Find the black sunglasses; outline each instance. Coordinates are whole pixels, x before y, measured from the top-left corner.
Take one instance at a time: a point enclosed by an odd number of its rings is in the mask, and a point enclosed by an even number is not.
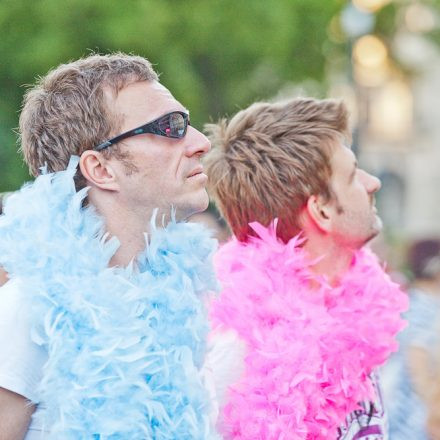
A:
[[[134,136],[148,133],[171,138],[183,138],[186,133],[188,124],[190,124],[189,115],[186,113],[178,111],[174,111],[164,115],[146,124],[123,133],[94,147],[94,150],[100,151],[125,139]]]

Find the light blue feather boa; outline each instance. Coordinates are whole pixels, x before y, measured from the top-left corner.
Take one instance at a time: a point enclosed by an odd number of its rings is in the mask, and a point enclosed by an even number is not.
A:
[[[107,267],[118,246],[117,239],[107,239],[102,220],[91,207],[81,208],[88,189],[76,193],[73,180],[78,160],[74,157],[66,171],[42,175],[7,200],[5,214],[0,219],[0,262],[12,277],[19,277],[28,300],[32,302],[33,340],[47,349],[48,359],[37,395],[47,408],[41,412],[43,424],[51,430],[47,438],[68,440],[89,439],[109,440],[172,439],[218,439],[209,422],[210,400],[200,377],[208,328],[204,296],[217,288],[211,262],[216,243],[200,225],[171,222],[165,229],[153,229],[147,248],[138,260],[138,265],[122,269]]]

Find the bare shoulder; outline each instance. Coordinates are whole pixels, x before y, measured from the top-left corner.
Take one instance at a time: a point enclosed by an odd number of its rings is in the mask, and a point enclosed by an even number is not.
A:
[[[35,410],[35,406],[30,404],[26,398],[16,393],[0,387],[0,438],[3,440],[20,440],[24,438],[28,429],[32,414]]]

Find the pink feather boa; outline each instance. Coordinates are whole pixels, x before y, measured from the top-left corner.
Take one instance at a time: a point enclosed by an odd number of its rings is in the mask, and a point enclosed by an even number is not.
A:
[[[399,314],[407,308],[407,297],[384,272],[373,253],[367,250],[359,251],[338,287],[330,287],[323,278],[312,274],[309,267],[314,263],[306,259],[299,236],[284,244],[276,239],[273,227],[267,228],[254,223],[253,227],[260,237],[243,244],[234,239],[222,247],[215,258],[218,274],[224,288],[220,297],[213,303],[212,318],[216,329],[234,329],[247,345],[248,349],[245,361],[245,375],[229,389],[227,402],[222,415],[225,439],[292,439],[334,439],[338,428],[349,413],[359,408],[359,401],[374,400],[374,390],[369,376],[398,347],[394,335],[406,325]],[[310,288],[311,280],[318,284],[315,290]]]

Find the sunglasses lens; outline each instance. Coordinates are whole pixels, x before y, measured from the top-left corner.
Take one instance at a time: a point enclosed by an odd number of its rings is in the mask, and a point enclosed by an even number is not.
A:
[[[184,136],[186,129],[186,121],[183,115],[179,113],[172,113],[168,115],[159,122],[160,128],[164,133],[167,137],[180,138]]]
[[[178,113],[173,113],[170,115],[169,124],[172,135],[178,137],[182,137],[185,133],[186,126],[186,122],[182,114]]]

